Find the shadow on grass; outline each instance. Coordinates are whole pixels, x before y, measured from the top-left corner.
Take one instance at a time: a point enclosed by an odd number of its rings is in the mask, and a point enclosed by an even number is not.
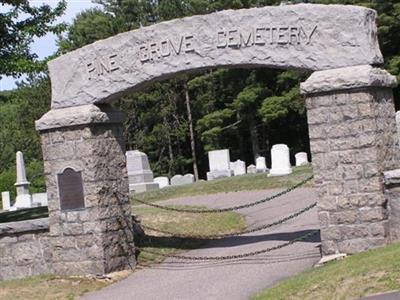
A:
[[[171,248],[185,250],[193,249],[202,246],[202,248],[215,248],[228,247],[252,244],[268,241],[281,241],[288,242],[302,237],[314,231],[314,228],[309,230],[306,230],[291,232],[276,233],[250,236],[237,236],[220,239],[183,238],[171,237],[163,237],[147,235],[142,238],[139,242],[139,247],[166,248]],[[321,241],[319,231],[318,233],[301,242],[313,243],[317,243]]]
[[[0,213],[0,223],[14,222],[28,220],[48,217],[48,208],[49,207],[45,206],[43,207],[29,208],[25,209],[21,209],[16,211],[12,211],[4,212]]]

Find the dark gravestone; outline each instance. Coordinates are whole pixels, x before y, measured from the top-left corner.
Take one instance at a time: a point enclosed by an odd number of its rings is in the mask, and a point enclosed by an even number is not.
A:
[[[84,196],[83,189],[82,176],[80,171],[75,171],[71,168],[68,168],[64,170],[64,172],[58,175],[58,185],[60,198],[60,202],[61,210],[66,210],[83,208],[85,207],[84,202]]]

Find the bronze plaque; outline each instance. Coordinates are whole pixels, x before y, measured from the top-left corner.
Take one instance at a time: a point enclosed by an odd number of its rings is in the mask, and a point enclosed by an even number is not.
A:
[[[71,168],[68,168],[64,170],[64,172],[58,175],[58,185],[60,198],[60,202],[61,210],[79,209],[85,207],[84,202],[83,184],[82,180],[82,176],[80,171],[76,171]]]

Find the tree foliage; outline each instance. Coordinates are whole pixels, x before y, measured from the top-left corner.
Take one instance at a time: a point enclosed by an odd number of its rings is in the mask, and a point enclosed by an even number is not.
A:
[[[0,80],[3,75],[12,76],[19,76],[23,73],[27,73],[43,70],[44,64],[37,60],[37,55],[30,50],[30,46],[35,37],[41,37],[49,33],[59,34],[65,28],[64,24],[54,24],[55,20],[64,12],[66,5],[65,1],[61,1],[54,9],[45,4],[38,6],[31,5],[28,0],[0,0],[4,12],[0,13]]]

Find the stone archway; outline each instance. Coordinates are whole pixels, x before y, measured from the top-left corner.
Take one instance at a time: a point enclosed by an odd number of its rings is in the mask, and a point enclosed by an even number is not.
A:
[[[218,67],[263,67],[304,69],[316,71],[300,88],[307,99],[308,121],[316,185],[319,191],[319,213],[323,250],[325,254],[340,252],[352,253],[385,244],[388,238],[387,216],[383,188],[383,172],[399,166],[395,149],[395,115],[391,88],[397,84],[395,78],[376,66],[384,62],[378,46],[374,10],[352,6],[301,4],[222,12],[170,21],[128,32],[86,46],[49,62],[49,67],[52,86],[52,109],[35,124],[41,135],[49,203],[50,233],[53,238],[53,266],[56,273],[72,274],[87,273],[102,273],[125,268],[134,261],[134,254],[126,251],[133,243],[132,238],[123,235],[132,225],[130,221],[120,221],[131,214],[129,203],[118,203],[112,191],[128,192],[125,168],[124,145],[122,134],[122,114],[112,109],[108,104],[125,93],[137,90],[154,81],[164,79],[179,73]],[[81,171],[85,208],[62,210],[60,203],[67,200],[60,196],[57,175],[67,168]]]

